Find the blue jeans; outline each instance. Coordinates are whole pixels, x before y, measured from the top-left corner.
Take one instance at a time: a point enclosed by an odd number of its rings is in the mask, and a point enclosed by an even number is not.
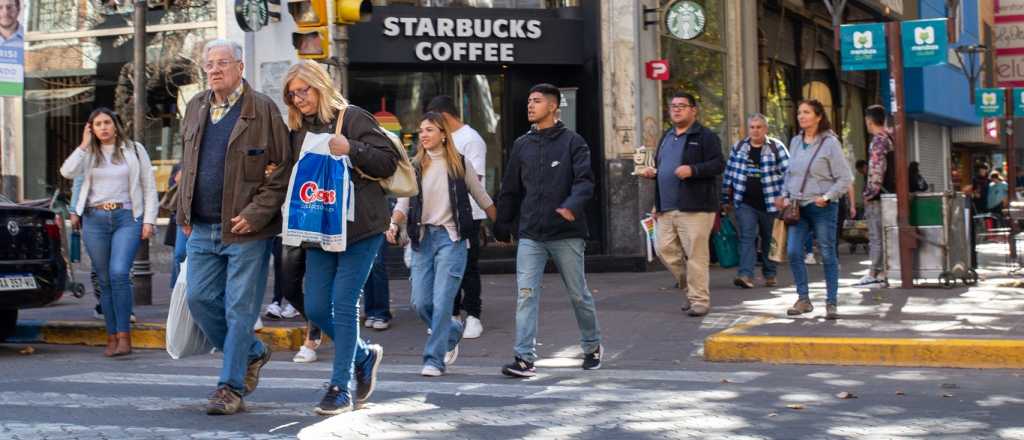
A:
[[[329,252],[316,248],[307,249],[306,256],[305,289],[305,310],[308,318],[334,341],[335,349],[332,374],[330,384],[338,386],[347,391],[352,378],[354,362],[361,364],[368,359],[367,345],[359,336],[359,318],[358,303],[361,290],[367,279],[373,263],[383,240],[383,234],[379,234],[355,243],[349,243],[345,252]]]
[[[741,203],[736,210],[736,215],[739,225],[740,257],[738,275],[752,278],[754,274],[754,266],[757,253],[755,242],[759,235],[761,239],[762,271],[764,277],[776,277],[776,263],[767,258],[770,252],[770,246],[773,222],[773,216],[766,212],[755,209],[746,204]]]
[[[467,240],[461,240],[453,243],[445,227],[427,226],[418,247],[412,254],[411,280],[412,288],[412,305],[420,318],[431,329],[431,333],[427,338],[423,356],[423,363],[444,371],[445,367],[444,361],[445,353],[453,349],[459,342],[464,329],[460,321],[452,319],[453,302],[462,281],[467,259]]]
[[[180,226],[172,224],[168,227],[174,227],[176,230],[176,234],[175,245],[173,251],[173,256],[170,283],[170,288],[173,290],[179,276],[181,263],[185,261],[187,253],[186,248],[188,238],[184,233]]]
[[[265,239],[229,244],[222,244],[222,228],[220,224],[195,223],[187,242],[187,257],[189,266],[187,271],[188,303],[191,314],[206,336],[224,355],[218,386],[226,385],[244,395],[244,376],[250,361],[262,356],[266,349],[262,343],[254,334],[253,327],[259,315],[266,287],[272,240]]]
[[[384,259],[384,252],[388,244],[383,241],[374,262],[368,279],[363,288],[364,305],[367,318],[390,321],[393,318],[390,310],[390,300],[388,278],[387,270]]]
[[[565,239],[541,242],[522,238],[517,249],[517,298],[515,355],[532,363],[537,357],[535,350],[540,298],[542,291],[542,281],[545,266],[549,257],[554,260],[567,291],[581,335],[581,347],[584,353],[592,353],[599,347],[601,339],[594,300],[586,283],[584,268],[584,241],[580,239]]]
[[[131,267],[141,241],[142,222],[140,218],[133,218],[131,209],[121,209],[110,211],[89,208],[83,217],[82,237],[91,261],[93,271],[96,275],[100,294],[100,303],[104,316],[107,334],[130,332],[130,317],[133,306],[133,290],[131,282]]]
[[[821,208],[812,203],[800,208],[800,219],[799,223],[788,228],[787,251],[790,267],[793,273],[798,295],[802,299],[809,299],[807,268],[804,262],[805,253],[803,243],[807,236],[813,232],[818,242],[823,262],[827,294],[826,303],[837,304],[839,266],[835,242],[836,221],[838,213],[838,203],[830,203],[827,207]]]

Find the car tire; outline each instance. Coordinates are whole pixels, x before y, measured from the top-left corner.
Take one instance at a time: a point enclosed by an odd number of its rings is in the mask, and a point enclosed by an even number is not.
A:
[[[18,311],[17,309],[4,309],[0,311],[0,342],[1,342],[14,335],[16,331]]]

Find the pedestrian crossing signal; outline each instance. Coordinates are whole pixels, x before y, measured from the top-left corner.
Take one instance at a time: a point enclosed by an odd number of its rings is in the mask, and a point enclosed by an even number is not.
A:
[[[330,31],[328,27],[327,0],[288,0],[288,9],[295,22],[298,29],[292,35],[292,42],[298,57],[304,59],[323,60],[331,57],[331,44]]]

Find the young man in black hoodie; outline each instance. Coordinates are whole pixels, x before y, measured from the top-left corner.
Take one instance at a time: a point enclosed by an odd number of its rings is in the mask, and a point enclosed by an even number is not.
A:
[[[602,351],[595,304],[585,280],[584,263],[584,242],[588,230],[585,219],[585,205],[592,196],[594,187],[589,148],[583,138],[555,118],[560,101],[560,90],[551,84],[540,84],[531,88],[528,99],[528,119],[533,125],[530,131],[515,141],[502,182],[494,231],[498,241],[510,241],[514,224],[518,223],[517,280],[516,340],[514,361],[503,368],[501,373],[513,377],[530,377],[535,375],[534,363],[537,357],[535,346],[542,278],[548,257],[552,258],[561,274],[570,298],[581,334],[581,345],[584,353],[583,370],[600,369]]]
[[[725,166],[719,136],[696,121],[699,111],[698,103],[693,95],[685,92],[675,92],[669,104],[669,115],[672,125],[663,135],[656,152],[656,166],[638,171],[638,175],[655,180],[655,215],[657,222],[658,252],[663,263],[686,291],[682,309],[692,316],[705,316],[710,309],[709,274],[709,240],[719,206],[719,187],[717,179],[724,171]]]

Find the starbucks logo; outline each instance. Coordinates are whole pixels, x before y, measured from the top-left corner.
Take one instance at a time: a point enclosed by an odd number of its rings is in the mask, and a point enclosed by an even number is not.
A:
[[[238,24],[241,29],[246,32],[257,32],[268,23],[269,15],[267,0],[236,0],[235,5],[235,13]]]
[[[668,31],[671,35],[677,38],[687,40],[694,39],[701,35],[704,30],[706,18],[704,8],[693,1],[685,0],[681,0],[670,5],[665,16],[665,24]]]

